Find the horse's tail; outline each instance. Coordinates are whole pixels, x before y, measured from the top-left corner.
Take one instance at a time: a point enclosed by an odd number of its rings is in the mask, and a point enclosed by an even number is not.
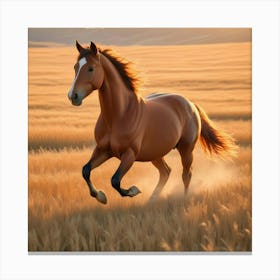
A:
[[[204,150],[209,152],[210,155],[214,153],[225,158],[229,158],[233,157],[237,155],[238,147],[235,142],[234,138],[233,138],[228,134],[217,128],[215,126],[201,107],[195,104],[200,116],[201,122],[201,130],[200,141]]]

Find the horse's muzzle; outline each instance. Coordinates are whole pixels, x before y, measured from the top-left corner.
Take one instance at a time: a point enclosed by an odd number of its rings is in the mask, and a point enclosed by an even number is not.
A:
[[[83,98],[81,98],[81,96],[77,93],[73,93],[71,99],[72,105],[76,106],[80,106],[82,103]]]

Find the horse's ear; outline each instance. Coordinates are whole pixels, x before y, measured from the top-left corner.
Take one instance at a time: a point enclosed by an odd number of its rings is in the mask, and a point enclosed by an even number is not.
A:
[[[83,50],[83,48],[76,39],[76,47],[80,54],[81,50]]]
[[[96,55],[98,51],[96,46],[92,41],[90,44],[90,48],[92,51],[94,55]]]

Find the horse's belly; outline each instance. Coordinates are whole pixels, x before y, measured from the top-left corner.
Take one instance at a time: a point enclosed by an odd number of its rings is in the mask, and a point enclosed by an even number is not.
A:
[[[138,161],[151,161],[162,157],[171,151],[177,144],[180,138],[181,134],[181,126],[178,125],[178,128],[173,122],[173,125],[169,127],[165,122],[165,125],[155,127],[146,133],[144,138],[139,152],[137,158]]]
[[[151,150],[141,150],[137,156],[136,161],[141,161],[143,162],[148,161],[152,161],[156,159],[158,159],[163,157],[168,153],[170,152],[172,148],[168,147],[168,149],[162,150],[164,149],[158,150],[153,149]]]

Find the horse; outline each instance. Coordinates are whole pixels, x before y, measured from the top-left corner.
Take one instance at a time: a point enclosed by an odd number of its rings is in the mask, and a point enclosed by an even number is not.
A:
[[[214,153],[218,155],[231,157],[235,155],[237,146],[234,139],[230,135],[215,127],[213,123],[202,108],[181,96],[177,94],[165,93],[154,93],[144,98],[137,94],[138,78],[132,71],[129,62],[125,62],[122,58],[116,55],[109,49],[101,49],[91,42],[89,47],[84,47],[76,40],[76,47],[78,51],[78,57],[75,66],[75,78],[68,93],[68,97],[73,106],[80,106],[85,98],[97,89],[101,111],[96,124],[94,133],[96,145],[89,160],[82,168],[82,175],[87,184],[91,196],[101,203],[106,204],[107,198],[104,192],[95,188],[91,181],[90,176],[91,171],[99,166],[109,159],[115,157],[121,161],[111,180],[111,186],[123,197],[133,197],[142,192],[135,185],[127,189],[121,185],[122,179],[131,167],[135,161],[150,162],[159,170],[159,180],[150,198],[151,202],[158,198],[169,177],[171,169],[163,158],[173,149],[177,149],[180,155],[183,168],[182,177],[184,185],[184,197],[187,197],[188,190],[192,174],[193,150],[199,139],[203,147],[210,155]]]

